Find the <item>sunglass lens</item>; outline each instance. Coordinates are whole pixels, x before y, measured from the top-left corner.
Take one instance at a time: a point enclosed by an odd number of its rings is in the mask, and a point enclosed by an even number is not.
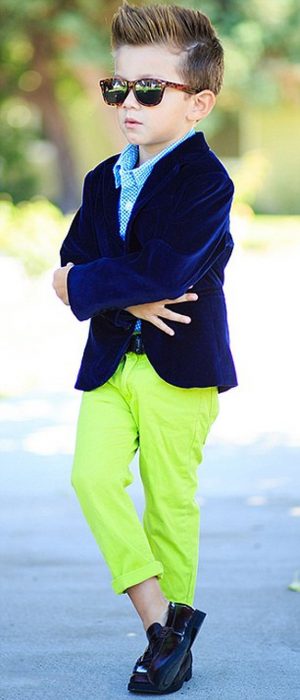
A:
[[[162,98],[163,93],[163,89],[161,85],[157,82],[152,80],[142,80],[138,82],[137,81],[135,89],[137,99],[144,105],[149,105],[151,106],[159,104]]]
[[[121,104],[125,100],[127,93],[127,84],[119,80],[114,79],[112,80],[107,80],[103,82],[101,86],[104,98],[108,105],[112,105]]]

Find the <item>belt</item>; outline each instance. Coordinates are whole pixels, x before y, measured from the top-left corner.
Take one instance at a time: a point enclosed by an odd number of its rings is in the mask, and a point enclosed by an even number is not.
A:
[[[142,338],[140,333],[136,333],[131,336],[129,345],[126,352],[131,351],[140,354],[145,353],[145,349],[144,345],[142,341]]]

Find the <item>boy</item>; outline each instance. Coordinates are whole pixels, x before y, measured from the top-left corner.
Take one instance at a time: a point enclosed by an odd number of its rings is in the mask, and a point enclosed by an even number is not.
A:
[[[191,647],[206,614],[193,608],[198,560],[200,514],[195,495],[197,488],[197,471],[208,432],[219,411],[218,394],[238,385],[230,348],[225,301],[223,291],[224,269],[234,246],[229,230],[229,216],[234,187],[224,167],[207,144],[203,134],[193,127],[213,109],[223,78],[223,49],[208,18],[199,11],[170,5],[136,7],[124,2],[112,20],[112,45],[115,68],[114,77],[99,81],[106,104],[116,107],[119,126],[129,142],[122,152],[101,162],[85,178],[82,202],[61,248],[61,268],[54,273],[54,290],[80,321],[91,318],[89,334],[75,388],[83,391],[78,421],[72,480],[84,513],[112,575],[112,589],[118,594],[127,592],[143,623],[149,645],[135,665],[127,688],[133,692],[160,693],[176,691],[191,677]],[[138,447],[140,472],[145,494],[145,507],[142,526],[126,488],[134,479],[129,466]]]

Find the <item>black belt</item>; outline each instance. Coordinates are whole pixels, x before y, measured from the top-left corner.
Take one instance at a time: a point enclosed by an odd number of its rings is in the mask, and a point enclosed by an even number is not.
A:
[[[145,353],[145,349],[144,345],[142,341],[142,338],[140,333],[136,333],[131,336],[129,345],[126,352],[131,351],[136,353],[139,354]]]

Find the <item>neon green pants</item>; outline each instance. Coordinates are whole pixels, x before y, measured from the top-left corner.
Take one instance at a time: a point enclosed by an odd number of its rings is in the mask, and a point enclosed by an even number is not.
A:
[[[219,411],[218,388],[182,388],[169,384],[158,375],[146,355],[129,351],[122,358],[115,372],[108,381],[94,390],[83,392],[78,419],[75,451],[72,472],[72,482],[84,514],[112,576],[112,588],[118,594],[125,593],[127,588],[156,575],[166,599],[192,605],[197,577],[200,523],[200,508],[195,497],[198,484],[197,470],[202,460],[202,450],[210,428]],[[143,522],[139,519],[133,502],[126,490],[133,480],[130,464],[139,447],[139,469],[145,497]]]

